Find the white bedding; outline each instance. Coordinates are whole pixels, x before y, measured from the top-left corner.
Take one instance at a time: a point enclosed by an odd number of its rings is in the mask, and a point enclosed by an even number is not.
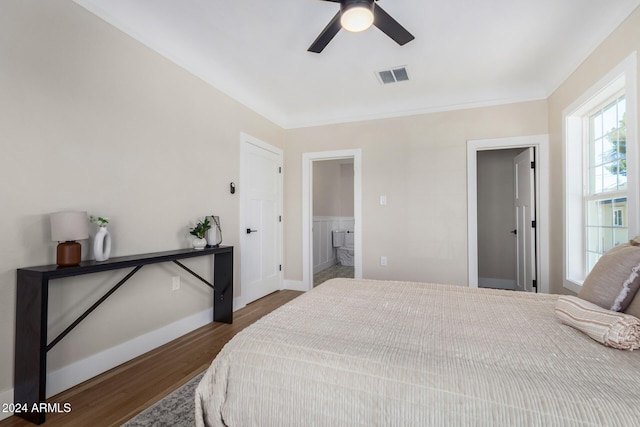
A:
[[[640,425],[640,351],[624,351],[603,346],[580,332],[559,322],[554,313],[557,296],[418,283],[341,279],[335,279],[323,284],[270,314],[236,335],[217,356],[196,390],[196,426],[623,426]]]

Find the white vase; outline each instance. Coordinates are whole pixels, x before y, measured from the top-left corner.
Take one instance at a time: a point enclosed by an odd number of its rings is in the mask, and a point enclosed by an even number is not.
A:
[[[110,255],[111,249],[111,237],[106,227],[99,227],[99,228],[94,240],[94,246],[93,246],[95,261],[104,261],[108,260]]]
[[[193,239],[192,244],[194,249],[204,249],[207,244],[207,240],[203,238],[197,238],[197,237]]]

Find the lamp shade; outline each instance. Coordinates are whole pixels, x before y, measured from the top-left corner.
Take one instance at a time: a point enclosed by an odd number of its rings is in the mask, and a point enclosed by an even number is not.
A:
[[[340,22],[342,27],[346,30],[353,32],[359,32],[367,29],[374,23],[374,16],[373,12],[374,4],[373,0],[347,0],[341,4],[342,8],[342,12]]]
[[[67,211],[50,214],[52,240],[60,242],[72,241],[88,239],[89,235],[89,226],[88,217],[86,212]]]

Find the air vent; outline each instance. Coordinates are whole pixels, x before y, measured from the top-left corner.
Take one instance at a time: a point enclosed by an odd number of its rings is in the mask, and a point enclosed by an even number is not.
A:
[[[397,67],[387,70],[378,71],[376,74],[381,84],[388,84],[400,82],[409,80],[408,72],[405,66]]]

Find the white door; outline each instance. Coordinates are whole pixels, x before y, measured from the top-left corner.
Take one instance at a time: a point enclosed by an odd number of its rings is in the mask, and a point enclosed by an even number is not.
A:
[[[282,243],[282,151],[254,140],[245,135],[243,140],[242,185],[241,189],[243,208],[241,227],[241,284],[244,303],[248,303],[281,289],[282,275],[281,271]]]
[[[536,255],[535,216],[535,186],[534,149],[530,147],[518,155],[514,159],[515,191],[516,241],[516,290],[535,292],[534,283],[536,279]]]

